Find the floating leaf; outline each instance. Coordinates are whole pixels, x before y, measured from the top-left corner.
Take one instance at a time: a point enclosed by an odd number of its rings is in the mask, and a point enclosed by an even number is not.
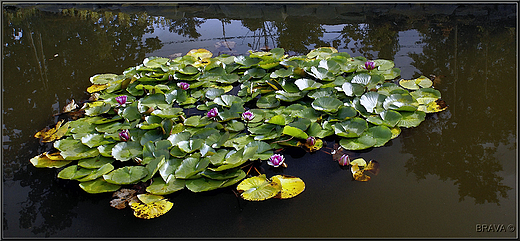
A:
[[[422,121],[424,121],[426,115],[425,112],[420,111],[416,111],[414,112],[401,112],[402,116],[402,118],[397,125],[399,127],[407,127],[405,128],[415,127],[419,125]]]
[[[144,203],[134,202],[130,204],[130,206],[134,211],[134,216],[139,217],[137,218],[148,219],[155,218],[162,215],[166,213],[173,207],[173,203],[168,201],[167,199],[160,199],[160,200],[148,203]]]
[[[143,153],[143,149],[140,143],[135,141],[129,141],[127,142],[121,142],[115,145],[112,149],[111,153],[113,157],[117,160],[122,161],[127,161]]]
[[[291,198],[303,192],[305,188],[305,183],[300,178],[292,176],[284,175],[276,175],[271,178],[273,182],[274,182],[281,186],[281,190],[279,194],[279,195],[276,196],[283,199]]]
[[[333,125],[334,131],[335,134],[339,136],[346,137],[359,137],[368,127],[368,123],[363,119],[359,117],[355,117],[355,118],[350,119]]]
[[[90,78],[90,82],[93,84],[99,85],[106,84],[113,81],[117,76],[116,74],[98,74],[91,77]]]
[[[343,105],[343,102],[336,98],[330,97],[319,97],[312,102],[311,105],[315,110],[318,110],[333,113],[337,112],[339,107]]]
[[[172,175],[170,175],[166,182],[160,177],[154,178],[151,185],[146,188],[146,191],[153,194],[160,195],[165,195],[173,193],[180,190],[184,189],[185,185],[185,180],[176,178]]]
[[[276,182],[272,182],[268,180],[264,174],[252,177],[245,179],[237,186],[237,190],[241,193],[241,197],[246,200],[253,201],[260,201],[268,199],[273,197],[277,195],[281,191],[282,187]]]
[[[412,90],[417,90],[421,88],[428,88],[432,86],[433,82],[428,78],[424,76],[420,76],[419,78],[409,80],[401,79],[398,84],[405,88]]]
[[[447,109],[449,107],[448,106],[443,100],[439,99],[432,99],[428,102],[424,102],[426,103],[419,105],[418,109],[416,110],[421,111],[422,111],[426,113],[433,113],[442,111]]]
[[[94,194],[96,193],[113,192],[118,190],[121,186],[116,184],[112,184],[107,182],[102,178],[98,178],[98,179],[91,181],[83,182],[79,183],[80,188],[81,188],[88,193]]]
[[[363,94],[360,98],[360,102],[365,108],[368,112],[372,113],[376,113],[376,107],[381,106],[386,96],[378,94],[377,92],[370,92]]]
[[[306,133],[300,129],[295,127],[289,126],[285,126],[282,133],[288,135],[301,139],[307,139],[308,137],[307,133]]]
[[[65,121],[63,120],[59,120],[55,127],[51,129],[47,128],[41,130],[34,135],[35,138],[39,138],[43,142],[51,142],[55,140],[59,139],[64,136],[67,131],[69,127],[70,122],[68,122],[64,125],[62,127],[62,123]]]
[[[372,147],[377,143],[376,139],[371,136],[365,135],[363,135],[357,138],[345,138],[341,139],[339,143],[344,149],[349,150],[361,150],[366,149]]]
[[[301,91],[317,89],[321,87],[322,85],[323,84],[314,81],[314,80],[302,78],[303,79],[298,79],[294,82],[298,87],[300,90]]]
[[[192,49],[185,55],[190,56],[191,56],[202,59],[210,58],[214,55],[208,50],[204,49]]]
[[[145,166],[125,166],[120,168],[119,168],[107,174],[103,175],[103,178],[108,182],[114,184],[122,185],[135,183],[143,178],[147,176],[148,172]]]

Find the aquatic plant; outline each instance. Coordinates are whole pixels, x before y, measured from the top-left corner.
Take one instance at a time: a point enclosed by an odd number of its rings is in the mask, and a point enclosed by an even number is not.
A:
[[[448,106],[441,100],[441,93],[429,85],[426,77],[395,83],[401,72],[390,60],[379,59],[368,61],[363,57],[354,57],[330,47],[322,47],[310,51],[307,55],[288,57],[280,47],[266,52],[252,52],[247,56],[220,55],[214,58],[208,50],[196,49],[183,56],[173,59],[158,57],[147,57],[140,65],[128,68],[121,74],[98,74],[90,78],[92,85],[87,90],[92,96],[79,110],[69,108],[63,112],[72,114],[64,125],[62,120],[53,128],[47,128],[34,135],[43,142],[53,142],[54,152],[41,154],[29,160],[36,167],[64,168],[57,174],[59,178],[80,181],[79,186],[88,193],[114,192],[127,185],[147,182],[146,192],[155,195],[167,195],[186,188],[193,192],[201,192],[232,186],[248,176],[241,168],[257,160],[266,160],[274,166],[285,164],[273,151],[291,146],[304,148],[311,152],[323,147],[323,138],[334,136],[343,150],[359,150],[382,146],[399,135],[401,128],[417,127],[425,118],[426,113],[442,111]],[[169,210],[172,206],[161,197],[155,202],[133,202],[132,207],[140,217],[154,217],[161,214],[143,213],[150,204],[157,210]],[[374,170],[373,165],[349,160],[348,156],[335,158],[340,165],[351,165],[357,180],[367,180],[363,170]],[[274,183],[285,179],[274,178],[279,181],[260,182],[275,195],[281,190]],[[266,198],[251,194],[250,200],[262,200]]]

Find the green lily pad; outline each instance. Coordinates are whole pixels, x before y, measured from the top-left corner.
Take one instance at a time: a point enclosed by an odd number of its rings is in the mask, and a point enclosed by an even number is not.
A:
[[[180,190],[184,189],[185,185],[185,180],[181,179],[176,179],[172,174],[166,182],[160,177],[157,177],[153,179],[152,184],[146,188],[146,191],[152,194],[159,195],[165,195],[173,193]]]
[[[110,192],[114,192],[118,190],[121,186],[116,184],[112,184],[107,182],[102,178],[98,178],[98,179],[91,181],[83,182],[79,183],[80,188],[81,188],[88,193],[94,194],[99,193]]]
[[[106,113],[111,109],[111,105],[102,101],[97,101],[93,102],[87,103],[87,107],[85,109],[85,114],[89,116],[94,116]]]
[[[433,82],[428,78],[424,76],[420,76],[419,78],[409,80],[401,79],[398,84],[405,88],[412,90],[417,90],[421,88],[428,88],[432,86],[433,84]]]
[[[384,100],[385,100],[386,96],[378,94],[377,92],[370,92],[363,94],[360,98],[360,104],[362,104],[368,112],[373,113],[379,113],[376,107],[379,107],[379,109],[382,109],[382,105]]]
[[[81,138],[81,142],[91,148],[96,147],[102,145],[109,144],[114,142],[114,140],[109,139],[105,139],[104,135],[100,134],[88,134]]]
[[[232,95],[223,95],[216,97],[214,100],[215,103],[219,105],[229,107],[234,103],[236,103],[243,104],[243,100],[239,97]]]
[[[91,77],[90,78],[90,82],[93,84],[101,85],[102,84],[106,84],[110,82],[114,81],[114,79],[119,75],[113,74],[98,74]]]
[[[276,97],[276,95],[272,94],[268,95],[263,95],[258,99],[256,104],[258,108],[268,109],[275,108],[279,106],[280,106],[280,102]]]
[[[393,94],[385,98],[383,104],[383,108],[387,110],[406,111],[413,111],[417,110],[418,102],[414,100],[412,96],[408,94]]]
[[[308,137],[307,133],[306,133],[300,129],[295,127],[289,126],[285,126],[282,133],[288,135],[301,139],[307,139]]]
[[[390,129],[388,127],[384,126],[375,126],[368,128],[366,131],[366,135],[370,136],[374,138],[376,142],[373,146],[375,147],[379,147],[385,145],[391,138],[392,140],[392,133]]]
[[[58,173],[57,177],[63,179],[70,179],[68,180],[77,179],[86,176],[92,172],[94,170],[90,169],[82,168],[78,168],[78,165],[72,165],[65,168]]]
[[[344,93],[348,96],[361,96],[365,91],[365,86],[357,83],[355,83],[346,82],[342,84],[342,89]]]
[[[187,179],[204,170],[209,164],[209,159],[207,158],[187,157],[189,158],[184,159],[180,165],[175,172],[175,177],[178,178],[183,179]]]
[[[148,170],[143,166],[126,166],[119,168],[107,174],[103,175],[103,178],[109,183],[120,185],[123,185],[136,183],[143,178],[147,176],[148,172]]]
[[[336,113],[337,112],[339,107],[343,106],[343,102],[336,98],[330,97],[322,97],[315,99],[311,104],[311,106],[316,110],[328,112],[332,113]]]
[[[298,87],[300,91],[303,91],[317,89],[321,87],[322,85],[322,84],[310,79],[302,78],[303,79],[298,79],[294,82]]]
[[[98,168],[108,163],[112,163],[116,160],[115,159],[108,157],[101,156],[97,156],[97,157],[82,159],[78,161],[78,166],[85,168],[93,169],[94,168]]]
[[[296,92],[288,92],[280,90],[275,92],[276,93],[275,95],[277,99],[287,102],[293,102],[299,100],[303,98],[307,92],[308,91]]]
[[[78,181],[82,182],[95,180],[95,179],[99,178],[105,174],[106,174],[113,170],[114,168],[114,166],[112,164],[108,163],[95,170],[91,170],[91,172],[87,175],[78,179]]]
[[[368,124],[364,119],[357,117],[350,119],[339,123],[333,124],[334,132],[336,135],[344,137],[358,137],[368,128]]]
[[[209,117],[203,116],[205,117],[199,116],[192,116],[184,120],[184,125],[194,127],[202,127],[211,124],[213,121],[208,118]]]
[[[404,127],[406,128],[415,127],[419,125],[425,119],[426,113],[421,111],[417,111],[413,112],[401,112],[402,118],[397,125],[399,127]]]
[[[224,180],[216,180],[204,177],[203,177],[196,179],[186,180],[186,186],[190,191],[195,192],[201,192],[213,190],[219,188],[223,188],[232,185],[245,178],[246,176],[245,172],[241,171],[243,172],[240,172],[239,176],[230,179]]]
[[[374,146],[377,143],[376,139],[371,136],[365,135],[363,135],[357,138],[345,138],[341,139],[339,143],[344,149],[349,150],[360,150],[367,149]]]
[[[113,157],[117,160],[122,161],[127,161],[142,154],[143,150],[143,148],[139,142],[134,141],[131,141],[127,142],[121,142],[115,145],[112,149],[111,153]]]

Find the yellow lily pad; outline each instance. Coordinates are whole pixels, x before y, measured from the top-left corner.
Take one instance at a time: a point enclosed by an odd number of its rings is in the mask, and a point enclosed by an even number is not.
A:
[[[72,161],[70,160],[64,160],[62,156],[59,153],[49,154],[46,152],[42,154],[41,154],[30,159],[30,161],[35,167],[40,168],[44,167],[51,168],[60,168],[70,163]]]
[[[51,142],[55,140],[59,139],[64,136],[67,131],[69,126],[69,122],[62,126],[62,124],[64,120],[60,120],[56,125],[55,127],[51,129],[47,128],[41,130],[34,135],[35,138],[40,138],[42,142]]]
[[[91,85],[91,86],[87,88],[87,92],[90,93],[98,92],[102,90],[107,89],[109,85],[107,84],[95,84]]]
[[[211,58],[213,54],[208,50],[204,49],[191,49],[186,55],[194,57],[200,59],[204,59]]]
[[[303,192],[305,188],[305,184],[302,179],[301,179],[297,177],[285,175],[276,175],[271,178],[274,182],[278,183],[282,188],[281,192],[275,197],[283,199],[291,198]]]
[[[433,82],[428,78],[424,76],[420,76],[419,78],[409,80],[401,79],[398,84],[405,88],[412,90],[416,90],[422,88],[428,88],[432,86],[433,84]]]
[[[364,173],[366,171],[376,175],[379,173],[379,164],[377,161],[371,160],[367,165],[365,160],[361,158],[359,158],[351,162],[351,171],[353,174],[353,178],[357,181],[361,181],[365,182],[370,180],[372,178]]]
[[[448,107],[448,106],[443,100],[439,99],[435,99],[435,100],[427,102],[423,104],[419,105],[417,110],[422,111],[426,113],[433,113],[442,111],[447,109]]]
[[[134,211],[134,216],[139,218],[148,219],[155,218],[162,215],[166,213],[173,207],[173,203],[168,201],[167,199],[163,199],[163,197],[158,195],[148,194],[142,194],[137,196],[141,202],[130,202],[130,206]],[[146,202],[145,204],[143,200]]]
[[[241,192],[241,197],[246,200],[253,201],[260,201],[268,199],[273,197],[277,195],[281,191],[282,187],[276,182],[272,182],[268,180],[264,174],[260,175],[245,179],[237,186],[237,190]]]

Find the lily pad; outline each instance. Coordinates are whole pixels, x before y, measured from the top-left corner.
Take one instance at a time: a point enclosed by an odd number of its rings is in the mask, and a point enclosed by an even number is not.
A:
[[[418,126],[422,121],[424,121],[426,115],[425,112],[420,111],[416,111],[414,112],[401,112],[402,116],[402,118],[397,125],[399,127],[403,127],[407,128],[414,127]]]
[[[315,110],[318,110],[333,113],[337,112],[339,107],[343,105],[343,102],[336,98],[330,97],[319,97],[312,102],[311,105]]]
[[[170,175],[166,183],[161,177],[157,177],[153,179],[152,184],[146,188],[146,191],[153,194],[158,195],[165,195],[173,193],[180,190],[184,189],[185,185],[185,180],[176,178],[172,175]]]
[[[301,91],[317,89],[321,87],[322,85],[322,84],[310,79],[309,79],[301,78],[303,79],[298,79],[294,82],[298,87],[300,90]]]
[[[345,138],[341,139],[339,143],[344,149],[349,150],[361,150],[366,149],[372,147],[377,143],[376,139],[370,136],[366,135],[363,135],[357,138]]]
[[[98,178],[98,179],[90,181],[84,182],[79,183],[80,188],[87,192],[92,194],[110,192],[114,192],[118,190],[121,186],[119,185],[106,182],[103,178]]]
[[[47,154],[47,152],[41,154],[30,159],[31,164],[36,167],[39,168],[45,167],[48,168],[60,168],[72,162],[72,160],[65,160],[59,153],[51,154]]]
[[[143,149],[140,143],[135,141],[131,141],[127,142],[121,142],[117,144],[113,147],[111,152],[113,157],[117,160],[122,161],[127,161],[142,154],[143,150]]]
[[[363,119],[359,117],[356,117],[339,123],[333,124],[334,133],[339,136],[344,137],[359,137],[368,127],[368,123]]]
[[[420,76],[419,78],[409,80],[401,79],[398,84],[405,88],[412,90],[417,90],[421,88],[428,88],[432,86],[433,84],[433,82],[428,78],[424,76]]]
[[[294,197],[298,195],[304,191],[305,187],[305,183],[300,178],[292,176],[284,175],[278,175],[271,177],[272,181],[276,183],[281,186],[281,190],[279,194],[276,196],[282,199],[286,199]]]
[[[137,183],[138,181],[147,176],[148,172],[148,170],[143,166],[126,166],[119,168],[107,174],[103,175],[103,178],[108,182],[113,184],[122,185]]]
[[[246,200],[253,201],[260,201],[268,199],[273,197],[277,195],[282,189],[281,185],[278,183],[269,181],[264,174],[261,175],[252,177],[245,179],[237,186],[237,190],[241,193],[241,197]]]
[[[173,203],[166,200],[167,199],[162,199],[157,201],[146,204],[147,203],[142,203],[134,202],[130,204],[130,206],[134,211],[134,216],[139,217],[137,218],[148,219],[155,218],[164,214],[170,210],[173,206]]]

